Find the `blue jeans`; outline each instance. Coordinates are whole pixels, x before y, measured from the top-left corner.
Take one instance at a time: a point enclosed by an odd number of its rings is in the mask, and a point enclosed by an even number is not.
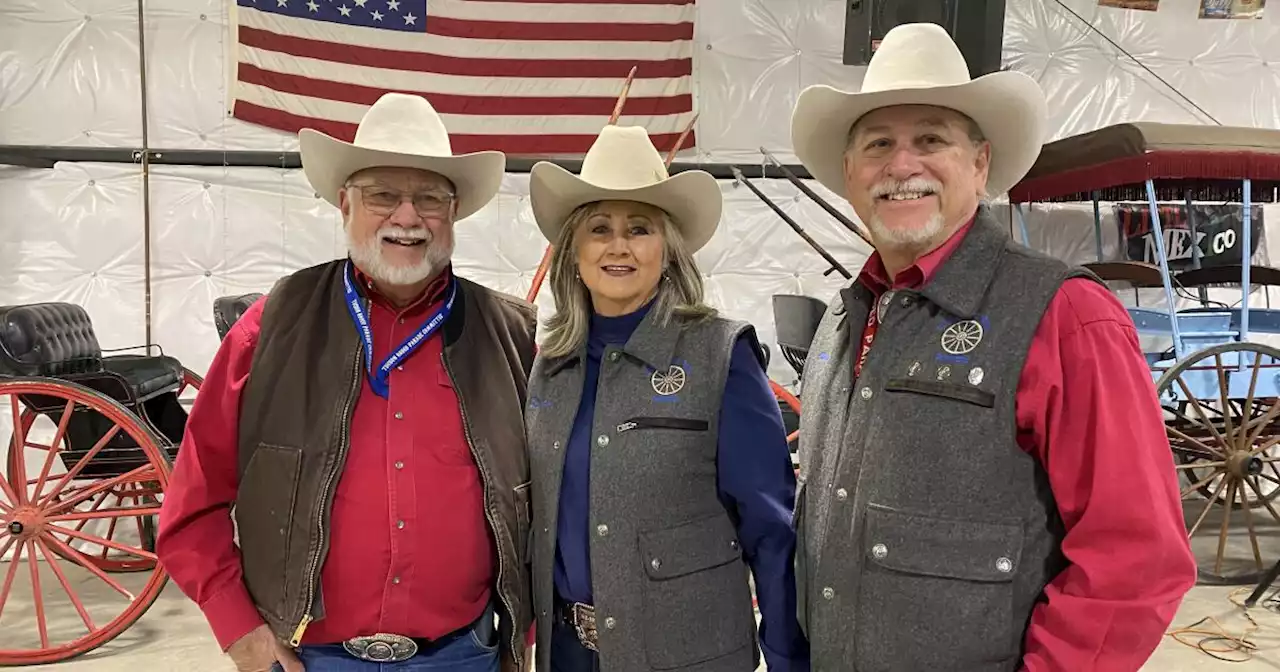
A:
[[[342,645],[305,645],[296,650],[307,672],[499,672],[499,640],[493,622],[494,611],[490,607],[473,626],[443,638],[433,645],[422,649],[411,659],[395,663],[378,663],[361,660],[347,653]],[[280,672],[282,668],[277,664],[272,667],[272,672]]]

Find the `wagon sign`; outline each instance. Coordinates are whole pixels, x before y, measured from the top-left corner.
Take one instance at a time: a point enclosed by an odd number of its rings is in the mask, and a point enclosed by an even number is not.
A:
[[[1193,267],[1193,250],[1198,246],[1201,267],[1240,264],[1243,226],[1243,206],[1236,204],[1197,204],[1193,204],[1194,236],[1187,220],[1187,208],[1185,204],[1163,204],[1158,207],[1170,269],[1175,272]],[[1159,264],[1159,258],[1149,214],[1149,207],[1144,203],[1118,203],[1114,205],[1116,219],[1125,260]],[[1262,244],[1264,225],[1261,205],[1253,205],[1251,217],[1251,259]]]

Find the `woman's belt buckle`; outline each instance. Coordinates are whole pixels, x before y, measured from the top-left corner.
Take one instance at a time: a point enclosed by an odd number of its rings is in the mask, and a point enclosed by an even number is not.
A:
[[[355,657],[368,662],[402,662],[414,656],[418,651],[418,645],[412,638],[390,633],[378,633],[370,636],[358,636],[345,641],[343,645],[346,651]]]
[[[598,633],[594,606],[580,603],[572,603],[571,608],[571,618],[579,639],[585,648],[592,651],[598,651]]]

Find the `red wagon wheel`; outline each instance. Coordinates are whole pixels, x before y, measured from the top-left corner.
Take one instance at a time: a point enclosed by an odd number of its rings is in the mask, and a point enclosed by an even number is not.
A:
[[[58,662],[86,653],[115,638],[137,620],[158,597],[169,577],[142,538],[136,545],[84,530],[94,523],[109,525],[123,521],[149,519],[159,514],[158,498],[167,486],[171,466],[158,435],[120,403],[81,385],[50,379],[0,378],[0,411],[11,417],[15,433],[10,455],[22,455],[34,445],[45,456],[34,478],[29,476],[27,460],[10,457],[8,479],[0,479],[0,557],[14,552],[0,584],[0,620],[10,604],[19,570],[25,563],[31,592],[19,587],[18,606],[29,600],[36,620],[34,629],[28,620],[31,614],[9,608],[10,625],[0,621],[0,665],[25,665]],[[104,569],[101,558],[68,542],[113,550],[138,563],[133,574],[113,578]],[[52,440],[44,446],[28,439],[32,422],[24,419],[28,413],[48,416],[57,426]],[[100,581],[124,599],[83,601],[75,589]],[[84,628],[63,625],[74,621],[46,618],[46,611],[68,605],[78,614]],[[57,462],[66,468],[64,473],[52,473]],[[63,590],[44,589],[55,581]],[[25,642],[16,642],[25,632],[32,636]],[[65,599],[49,599],[60,592]],[[111,494],[122,495],[116,503]]]
[[[112,503],[107,510],[120,510],[126,506],[145,509],[160,507],[159,491],[153,486],[135,482],[128,482],[100,493],[89,500],[79,502],[72,508],[77,512],[99,511],[104,504]],[[88,543],[93,552],[82,552],[82,556],[105,572],[120,573],[151,571],[155,565],[155,559],[122,552],[115,546]],[[111,518],[106,531],[98,536],[117,543],[135,534],[140,543],[137,547],[149,552],[154,552],[157,523],[156,515],[145,515]],[[52,447],[29,440],[30,432],[38,413],[27,407],[21,417],[21,436],[28,438],[20,442],[16,431],[9,453],[8,475],[11,485],[25,480],[30,488],[38,479],[24,475],[27,464],[17,465],[18,459],[28,450],[42,451],[47,454]],[[204,379],[194,372],[184,368],[182,381],[175,393],[185,407],[194,401],[181,399],[188,390],[197,392]],[[58,535],[64,544],[83,543],[83,540],[55,529],[52,533]],[[79,563],[79,559],[64,552],[60,546],[54,546],[50,550],[65,560]],[[93,518],[82,518],[77,521],[73,530],[80,533]],[[63,433],[60,450],[70,450]]]

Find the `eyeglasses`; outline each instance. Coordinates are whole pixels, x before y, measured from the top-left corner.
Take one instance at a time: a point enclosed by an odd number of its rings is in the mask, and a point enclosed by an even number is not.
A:
[[[372,213],[384,216],[392,214],[406,199],[412,202],[417,213],[423,217],[441,216],[449,213],[456,194],[438,190],[419,192],[407,195],[403,192],[378,185],[348,185],[359,189],[364,207]]]

